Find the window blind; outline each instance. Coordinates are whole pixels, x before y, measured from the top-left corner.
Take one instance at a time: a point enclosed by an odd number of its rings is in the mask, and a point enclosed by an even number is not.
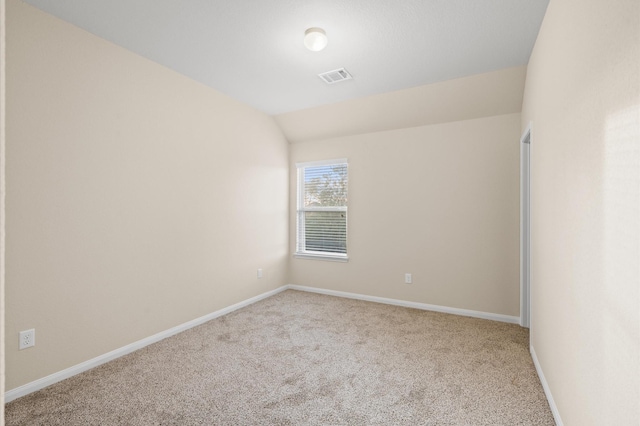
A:
[[[330,162],[297,164],[298,178],[297,238],[297,254],[305,254],[325,256],[347,257],[347,209],[348,165],[346,160],[335,160]]]

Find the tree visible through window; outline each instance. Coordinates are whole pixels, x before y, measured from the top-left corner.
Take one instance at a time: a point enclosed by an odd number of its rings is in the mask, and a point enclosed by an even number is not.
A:
[[[347,204],[348,166],[346,160],[335,160],[326,162],[306,163],[297,165],[298,177],[297,237],[297,245],[296,254],[305,255],[346,259],[347,253]]]

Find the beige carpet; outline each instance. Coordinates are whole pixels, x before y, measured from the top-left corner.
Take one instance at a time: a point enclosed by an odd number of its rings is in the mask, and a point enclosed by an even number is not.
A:
[[[289,290],[7,404],[6,421],[8,425],[510,425],[554,425],[553,419],[528,351],[528,331],[514,325]]]

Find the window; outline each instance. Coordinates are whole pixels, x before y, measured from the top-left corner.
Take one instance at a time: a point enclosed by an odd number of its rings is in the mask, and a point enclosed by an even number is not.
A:
[[[297,200],[297,234],[296,257],[320,258],[330,260],[347,261],[347,203],[348,165],[346,159],[296,164],[297,170],[298,195]]]

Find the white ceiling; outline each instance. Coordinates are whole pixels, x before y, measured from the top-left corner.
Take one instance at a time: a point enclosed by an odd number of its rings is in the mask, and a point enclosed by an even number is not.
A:
[[[203,83],[269,114],[279,114],[526,64],[528,60],[549,0],[183,0],[26,0],[30,4],[114,43]],[[325,29],[330,42],[322,52],[307,51],[303,44],[304,30],[315,26]],[[345,66],[354,79],[328,86],[316,74]]]

